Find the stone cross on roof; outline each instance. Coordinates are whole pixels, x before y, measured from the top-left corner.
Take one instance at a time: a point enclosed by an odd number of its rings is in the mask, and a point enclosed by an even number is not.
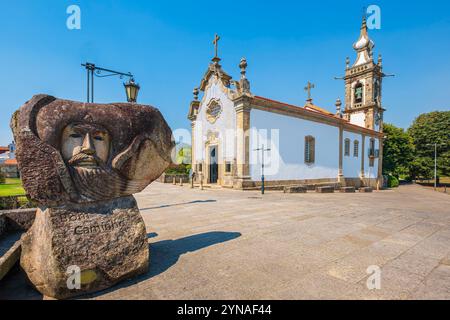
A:
[[[218,42],[220,39],[220,35],[219,37],[216,33],[215,35],[215,39],[214,37],[213,43],[215,47],[215,55],[213,60],[218,58]]]
[[[311,89],[315,88],[315,85],[311,83],[308,81],[307,85],[304,89],[306,92],[307,90],[308,97],[307,102],[312,103],[311,93]]]

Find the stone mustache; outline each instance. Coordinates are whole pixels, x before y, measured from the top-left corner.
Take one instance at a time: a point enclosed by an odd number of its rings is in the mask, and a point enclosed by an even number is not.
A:
[[[149,251],[145,225],[132,194],[139,192],[160,176],[170,163],[174,145],[171,131],[160,112],[154,107],[128,103],[100,104],[83,103],[59,99],[46,95],[36,95],[15,112],[11,121],[11,126],[17,146],[16,156],[24,188],[33,200],[39,204],[34,224],[22,239],[21,265],[36,288],[44,295],[55,298],[66,298],[107,288],[124,279],[146,272],[149,264]]]

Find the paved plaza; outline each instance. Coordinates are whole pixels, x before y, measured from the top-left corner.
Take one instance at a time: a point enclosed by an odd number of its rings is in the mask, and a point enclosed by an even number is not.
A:
[[[209,188],[204,190],[155,182],[136,197],[147,227],[151,252],[149,272],[141,277],[124,282],[112,288],[88,297],[96,299],[416,299],[450,299],[450,196],[414,185],[402,186],[397,189],[371,193],[335,194],[288,194],[272,191],[263,196],[259,192]],[[21,272],[17,271],[0,283],[0,298],[21,298],[38,299],[42,297],[27,285]],[[381,267],[381,289],[369,290],[367,286],[367,268],[373,265]]]

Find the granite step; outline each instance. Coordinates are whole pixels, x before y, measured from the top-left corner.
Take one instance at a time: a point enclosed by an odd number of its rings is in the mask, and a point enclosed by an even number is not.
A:
[[[316,187],[316,192],[319,193],[334,193],[335,188],[332,186],[322,186],[320,187]]]
[[[21,236],[24,232],[16,231],[2,236],[0,239],[0,280],[7,274],[20,258],[21,248]]]
[[[284,193],[305,193],[307,192],[307,188],[305,186],[301,185],[294,186],[294,185],[292,186],[288,186],[284,187]]]
[[[339,191],[342,193],[355,193],[355,187],[341,187]]]

